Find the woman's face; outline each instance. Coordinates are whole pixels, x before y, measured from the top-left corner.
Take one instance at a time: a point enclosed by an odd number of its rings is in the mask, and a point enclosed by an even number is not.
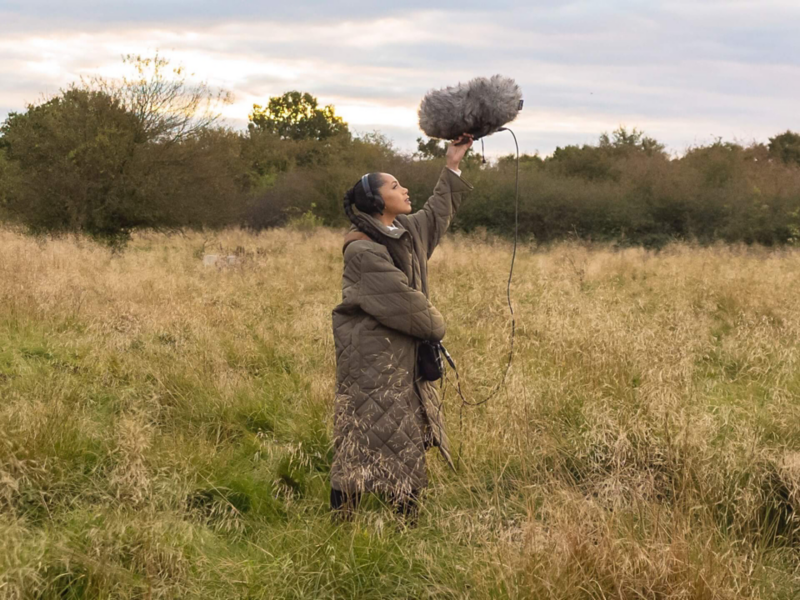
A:
[[[412,208],[408,193],[408,189],[401,186],[395,177],[387,173],[382,173],[383,183],[379,190],[381,197],[384,201],[385,205],[384,211],[395,215],[402,214],[408,214],[412,212]]]

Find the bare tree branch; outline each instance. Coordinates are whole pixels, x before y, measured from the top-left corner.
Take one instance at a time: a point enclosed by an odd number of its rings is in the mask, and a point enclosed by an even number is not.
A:
[[[181,141],[194,136],[203,130],[217,123],[220,117],[219,108],[232,102],[232,95],[225,90],[214,91],[204,82],[192,84],[186,80],[194,73],[187,74],[182,66],[170,68],[170,61],[157,53],[152,57],[129,54],[123,56],[123,63],[132,66],[135,75],[118,79],[110,79],[99,76],[80,79],[86,87],[104,92],[118,100],[138,118],[147,140],[169,143]]]

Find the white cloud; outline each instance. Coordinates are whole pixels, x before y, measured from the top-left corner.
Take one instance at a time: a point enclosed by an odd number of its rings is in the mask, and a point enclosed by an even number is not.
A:
[[[639,2],[635,1],[502,4],[490,10],[479,2],[453,3],[450,10],[428,10],[424,1],[398,3],[379,11],[372,2],[292,5],[269,17],[251,4],[232,1],[225,16],[189,2],[144,3],[135,14],[129,6],[79,0],[67,16],[57,2],[10,3],[0,18],[0,106],[18,110],[84,75],[120,76],[122,53],[152,54],[156,49],[212,85],[232,91],[236,101],[223,112],[233,125],[243,126],[253,105],[292,89],[310,92],[324,105],[332,103],[353,129],[393,131],[399,147],[415,147],[417,106],[427,90],[498,72],[515,78],[525,93],[525,108],[513,125],[524,151],[551,152],[556,145],[595,142],[599,134],[622,124],[639,127],[677,150],[718,137],[762,140],[787,128],[800,129],[794,100],[800,93],[800,42],[790,25],[800,16],[800,4],[780,0],[747,1]],[[486,140],[488,155],[513,151],[511,137],[498,135]]]

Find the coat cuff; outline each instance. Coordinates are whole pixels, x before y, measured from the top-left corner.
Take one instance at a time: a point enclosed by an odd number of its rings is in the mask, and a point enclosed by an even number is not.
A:
[[[446,178],[449,184],[451,192],[471,191],[474,187],[460,176],[453,171],[453,170],[446,166],[445,166],[440,177]]]

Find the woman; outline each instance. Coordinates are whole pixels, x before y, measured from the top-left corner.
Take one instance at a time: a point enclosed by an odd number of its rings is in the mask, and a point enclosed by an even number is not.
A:
[[[369,173],[345,193],[345,210],[353,224],[345,237],[342,301],[332,312],[337,368],[336,395],[334,407],[334,458],[331,473],[331,508],[348,517],[364,491],[387,493],[401,514],[416,513],[418,493],[427,485],[425,450],[435,444],[449,465],[453,467],[438,396],[433,383],[421,378],[416,371],[418,346],[421,340],[441,341],[446,331],[441,313],[428,301],[427,262],[471,186],[460,177],[459,163],[472,144],[472,136],[464,134],[446,149],[446,162],[432,195],[422,209],[413,214],[407,190],[393,176],[386,173]]]

